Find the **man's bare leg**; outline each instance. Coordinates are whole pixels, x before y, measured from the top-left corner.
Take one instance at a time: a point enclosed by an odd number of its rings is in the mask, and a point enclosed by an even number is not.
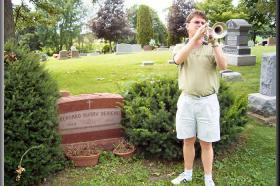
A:
[[[192,170],[193,166],[193,163],[195,155],[195,150],[194,145],[196,138],[194,137],[192,138],[184,139],[183,149],[184,163],[184,169],[187,170]]]
[[[201,157],[203,165],[205,176],[205,184],[206,186],[209,185],[213,186],[215,185],[212,178],[212,172],[213,156],[214,156],[213,151],[212,143],[210,142],[200,141],[201,151]]]

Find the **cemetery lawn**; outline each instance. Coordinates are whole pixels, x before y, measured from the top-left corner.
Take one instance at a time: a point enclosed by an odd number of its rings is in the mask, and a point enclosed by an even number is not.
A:
[[[122,55],[109,54],[96,56],[81,56],[83,57],[64,60],[59,60],[51,57],[47,62],[43,62],[46,68],[57,82],[60,90],[66,90],[70,91],[72,95],[101,92],[120,93],[132,82],[142,80],[146,78],[156,77],[168,77],[176,79],[177,77],[177,66],[173,64],[168,64],[167,61],[173,57],[170,51],[160,51],[156,52],[150,51],[148,52],[144,52]],[[252,48],[252,55],[257,55],[257,62],[255,66],[244,66],[240,67],[234,66],[229,66],[228,68],[234,71],[240,72],[244,81],[231,83],[231,87],[238,93],[243,94],[258,92],[259,88],[260,68],[262,53],[269,52],[276,52],[276,46],[258,46]],[[151,60],[155,62],[155,64],[150,66],[142,66],[142,61],[149,61]]]
[[[131,82],[151,77],[164,77],[177,78],[177,66],[166,63],[171,57],[171,52],[165,51],[158,52],[144,52],[132,54],[122,55],[109,54],[97,56],[88,56],[75,59],[59,60],[51,58],[44,64],[53,78],[57,81],[60,90],[68,90],[74,95],[88,93],[104,92],[121,93]],[[249,121],[241,135],[238,142],[229,146],[228,151],[222,153],[215,156],[215,162],[213,168],[215,181],[217,186],[234,185],[243,186],[267,185],[271,186],[276,184],[276,162],[275,158],[276,150],[276,134],[275,127],[265,126],[250,118]],[[108,186],[112,185],[121,186],[153,185],[154,186],[171,185],[170,180],[179,174],[183,169],[182,161],[175,161],[145,160],[139,156],[129,160],[123,160],[108,152],[102,154],[98,166],[91,168],[78,168],[70,167],[49,178],[42,186],[62,186],[66,185],[77,186]],[[268,52],[276,52],[276,46],[258,46],[252,48],[252,55],[257,55],[257,62],[255,66],[230,66],[227,68],[241,73],[243,81],[237,82],[230,82],[229,85],[236,95],[255,93],[259,92],[260,69],[262,54]],[[203,185],[203,173],[200,159],[195,161],[194,170],[193,181],[186,185],[195,186],[199,186]],[[151,60],[155,61],[154,66],[141,66],[142,61]]]
[[[251,119],[240,137],[240,141],[228,147],[228,152],[224,152],[215,156],[215,162],[213,167],[214,179],[217,186],[254,186],[259,185],[268,186],[272,186],[276,184],[276,164],[275,160],[276,136],[275,127],[270,127],[262,125]],[[139,157],[134,157],[133,159],[125,160],[115,156],[111,153],[105,151],[101,156],[98,164],[92,168],[78,168],[70,167],[47,179],[45,183],[39,186],[85,186],[138,186],[142,185],[149,186],[171,186],[170,181],[180,173],[183,169],[183,165],[181,161],[171,161],[149,160],[145,160]],[[200,186],[204,185],[203,178],[204,180],[201,160],[197,159],[194,164],[193,181],[188,184],[180,184],[191,186]]]

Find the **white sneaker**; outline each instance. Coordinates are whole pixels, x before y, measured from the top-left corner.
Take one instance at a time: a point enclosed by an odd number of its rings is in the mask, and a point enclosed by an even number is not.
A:
[[[190,176],[186,176],[184,172],[182,173],[177,177],[171,181],[172,184],[177,185],[181,183],[182,182],[187,182],[192,180],[192,177]]]
[[[209,180],[205,181],[205,186],[215,186],[215,184],[213,180]]]

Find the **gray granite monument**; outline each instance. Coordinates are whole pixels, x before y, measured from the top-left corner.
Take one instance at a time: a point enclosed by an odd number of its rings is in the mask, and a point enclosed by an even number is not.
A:
[[[242,81],[241,73],[232,71],[233,70],[226,69],[228,70],[224,70],[220,71],[221,78],[225,80],[226,81]]]
[[[63,50],[59,51],[58,59],[60,60],[63,59],[68,59],[69,55],[68,57],[68,51],[66,50]]]
[[[248,98],[248,102],[249,110],[255,113],[264,117],[268,117],[275,116],[276,114],[276,53],[265,53],[262,58],[261,71],[260,85],[260,89],[259,93],[257,93],[249,94]]]
[[[251,26],[246,20],[240,19],[231,19],[226,22],[226,24],[228,28],[223,49],[225,56],[228,60],[229,65],[241,66],[245,66],[254,65],[256,64],[256,56],[251,55],[251,49],[248,45],[248,32],[251,27]]]
[[[117,44],[116,49],[115,55],[116,53],[116,55],[121,54],[126,54],[136,52],[141,52],[142,48],[141,50],[141,45],[139,44],[130,44],[120,43],[122,44]]]

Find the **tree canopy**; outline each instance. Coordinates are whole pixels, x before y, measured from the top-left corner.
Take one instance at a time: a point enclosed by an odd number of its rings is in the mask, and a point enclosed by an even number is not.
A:
[[[194,8],[194,4],[195,5],[193,0],[186,0],[188,1],[182,0],[174,0],[172,5],[169,9],[168,18],[168,41],[169,45],[171,45],[176,44],[181,42],[182,38],[187,36],[186,30],[185,27],[185,19]]]
[[[105,0],[104,4],[100,6],[100,8],[98,12],[97,11],[97,16],[90,21],[90,26],[93,32],[96,36],[98,38],[102,38],[110,42],[110,52],[112,49],[111,43],[112,41],[117,42],[121,39],[127,37],[132,34],[131,27],[128,22],[126,13],[124,11],[124,4],[123,0]]]
[[[224,22],[224,23],[230,19],[245,19],[247,15],[242,11],[241,10],[234,7],[232,3],[232,0],[205,0],[201,2],[196,4],[196,8],[201,10],[205,11],[206,14],[208,18],[211,22],[213,24],[217,22]]]
[[[238,7],[241,10],[247,13],[247,18],[245,19],[249,22],[248,23],[252,25],[252,27],[250,31],[252,39],[256,44],[256,36],[259,35],[265,37],[271,36],[275,36],[276,34],[276,4],[275,0],[241,0]]]

